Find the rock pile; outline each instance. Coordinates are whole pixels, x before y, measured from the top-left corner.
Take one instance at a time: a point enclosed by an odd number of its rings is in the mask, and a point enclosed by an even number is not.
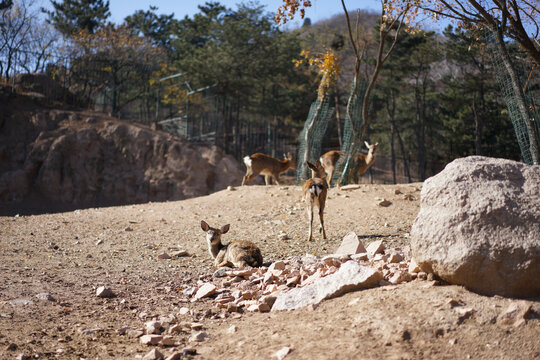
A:
[[[217,308],[224,309],[228,312],[264,312],[280,310],[290,310],[309,305],[316,305],[322,300],[340,295],[344,292],[381,285],[393,285],[413,280],[417,278],[426,279],[428,274],[421,272],[417,265],[409,257],[409,248],[386,249],[381,241],[373,241],[364,252],[353,254],[346,253],[330,255],[320,258],[310,255],[291,258],[274,262],[268,266],[241,269],[221,268],[214,272],[212,282],[200,281],[199,285],[186,289],[184,295],[191,297],[192,301],[198,301],[210,297]],[[351,238],[357,238],[355,233],[346,236],[340,249],[350,246]],[[363,245],[354,245],[350,248],[364,249]]]

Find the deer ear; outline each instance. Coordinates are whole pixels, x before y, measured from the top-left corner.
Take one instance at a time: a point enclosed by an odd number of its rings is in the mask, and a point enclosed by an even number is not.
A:
[[[224,225],[221,229],[222,234],[224,234],[228,232],[230,228],[230,224],[225,224],[227,225]]]
[[[201,220],[201,226],[202,230],[206,232],[207,230],[208,232],[209,226],[204,220],[203,220]]]
[[[315,165],[314,165],[308,161],[307,164],[310,169],[315,170],[316,170],[316,169]]]
[[[368,149],[369,149],[370,146],[368,142],[366,141],[364,141],[365,144]]]

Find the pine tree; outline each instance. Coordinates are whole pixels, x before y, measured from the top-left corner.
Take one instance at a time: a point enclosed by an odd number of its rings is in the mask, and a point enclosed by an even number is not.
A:
[[[104,23],[106,19],[110,16],[108,0],[70,0],[58,1],[50,0],[55,10],[51,11],[42,8],[43,12],[49,16],[47,21],[63,34],[69,36],[78,31],[86,31],[90,33],[95,33]]]

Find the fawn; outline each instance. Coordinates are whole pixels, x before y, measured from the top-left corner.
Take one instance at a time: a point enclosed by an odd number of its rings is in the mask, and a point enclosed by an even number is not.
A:
[[[284,155],[284,160],[282,161],[271,156],[260,153],[256,153],[252,155],[244,157],[244,162],[246,166],[246,174],[243,179],[242,186],[251,182],[254,178],[260,174],[264,175],[266,185],[270,185],[271,181],[270,177],[272,176],[277,185],[279,185],[279,175],[285,172],[290,168],[296,170],[296,164],[292,158],[291,154]]]
[[[309,162],[307,162],[308,167],[312,170],[312,178],[306,181],[303,186],[303,193],[304,199],[307,204],[307,208],[309,223],[308,241],[312,241],[313,214],[314,208],[316,205],[319,209],[320,231],[322,233],[323,239],[327,239],[324,224],[324,219],[323,217],[328,188],[326,181],[326,174],[319,160],[314,165]]]
[[[210,254],[214,260],[214,265],[217,267],[221,267],[230,266],[238,268],[249,266],[254,267],[258,267],[262,266],[263,260],[260,249],[253,243],[249,241],[245,241],[241,240],[237,241],[231,241],[229,244],[225,245],[221,242],[221,235],[226,233],[229,231],[230,225],[228,224],[223,226],[219,229],[211,227],[203,220],[201,220],[201,229],[206,232],[206,238],[208,245],[208,249]]]

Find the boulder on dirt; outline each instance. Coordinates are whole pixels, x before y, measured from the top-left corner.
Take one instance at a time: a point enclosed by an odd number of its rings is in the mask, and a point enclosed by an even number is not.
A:
[[[272,311],[281,310],[294,310],[309,305],[316,305],[323,300],[341,295],[348,292],[365,288],[375,287],[384,276],[378,271],[370,267],[361,265],[355,261],[348,261],[340,267],[336,273],[315,280],[312,284],[299,288],[295,288],[288,292],[278,295],[272,307]]]
[[[411,248],[413,257],[423,271],[433,273],[449,283],[463,285],[473,291],[487,295],[499,295],[513,297],[532,297],[540,295],[540,205],[540,166],[531,166],[514,161],[475,156],[454,160],[439,174],[425,181],[421,194],[421,209],[413,225],[411,233]]]

